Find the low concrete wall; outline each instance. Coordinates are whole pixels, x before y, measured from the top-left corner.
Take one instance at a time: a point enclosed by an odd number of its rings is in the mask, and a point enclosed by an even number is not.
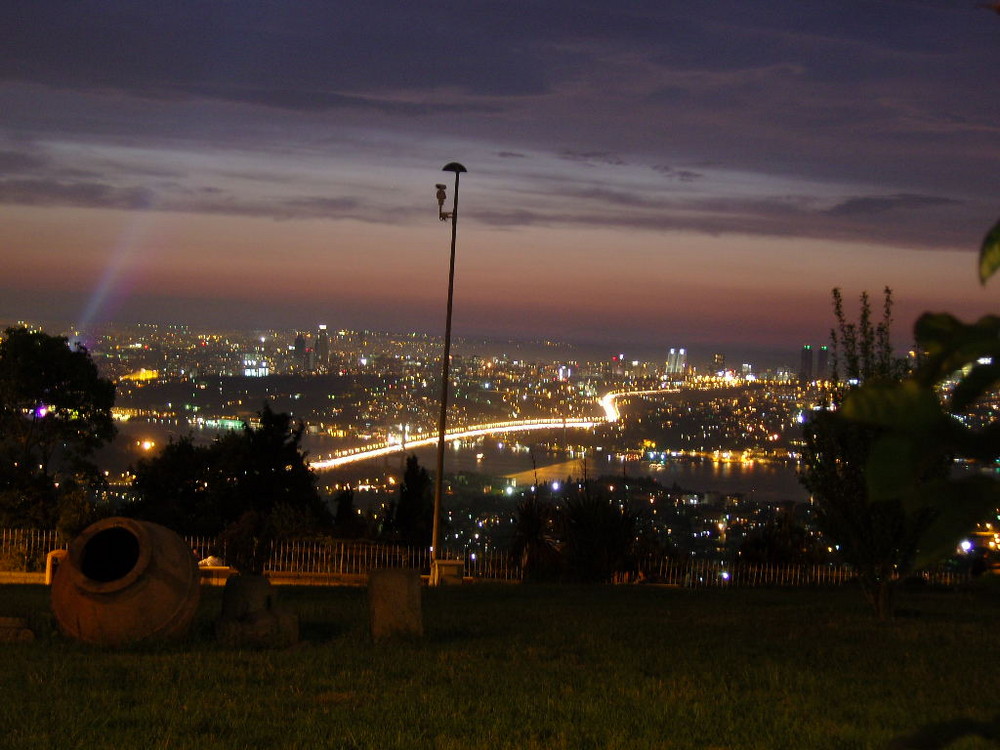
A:
[[[40,572],[0,571],[0,584],[34,584],[45,585],[45,572]]]
[[[314,573],[268,572],[266,575],[273,585],[322,586],[367,586],[368,574],[336,574]]]
[[[266,577],[275,585],[316,586],[353,586],[362,587],[367,586],[368,574],[297,573],[291,572],[267,572]],[[45,584],[45,572],[28,572],[0,571],[0,584]],[[227,567],[201,567],[201,582],[203,586],[224,586],[228,577],[237,573],[234,569]],[[476,580],[466,576],[464,582],[470,583]],[[423,583],[427,584],[427,575],[421,577]]]
[[[200,566],[201,580],[202,585],[217,586],[224,586],[229,576],[235,573],[233,569],[227,566]]]
[[[289,572],[269,571],[264,574],[273,585],[324,586],[367,586],[367,575],[363,574],[307,573],[299,572]],[[201,567],[202,585],[219,586],[224,586],[229,577],[238,573],[234,568],[223,566],[219,567]]]

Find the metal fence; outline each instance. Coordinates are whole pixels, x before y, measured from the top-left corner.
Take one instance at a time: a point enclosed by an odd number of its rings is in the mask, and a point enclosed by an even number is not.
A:
[[[653,557],[640,562],[635,573],[622,577],[627,581],[640,581],[673,585],[688,588],[705,588],[806,587],[837,586],[856,581],[857,574],[850,565],[815,565],[732,563],[702,559],[698,560],[687,560]],[[969,581],[969,574],[933,568],[913,575],[930,584],[945,586],[955,586]]]
[[[615,577],[619,583],[656,583],[689,588],[729,588],[837,586],[853,581],[857,575],[849,565],[792,565],[732,563],[700,559],[681,559],[652,556],[638,561],[633,570]],[[294,574],[322,574],[336,576],[364,576],[374,568],[407,567],[427,572],[431,566],[429,549],[351,540],[317,539],[275,542],[264,572]],[[53,530],[0,529],[0,571],[44,571],[47,552],[67,546]],[[473,551],[444,549],[442,558],[463,560],[465,575],[474,579],[518,582],[522,578],[520,565],[502,550]],[[215,538],[187,536],[186,540],[199,560],[214,554],[225,560],[225,550]],[[938,585],[954,586],[968,581],[969,575],[945,570],[931,570],[919,574],[926,582]]]
[[[371,569],[389,567],[412,567],[427,572],[431,566],[429,549],[361,541],[319,539],[275,542],[264,571],[274,573],[306,573],[350,576],[366,575]],[[39,572],[45,570],[45,558],[50,551],[68,547],[55,530],[19,529],[0,529],[0,571]],[[465,560],[465,575],[480,579],[520,581],[520,567],[510,563],[506,554],[500,551],[472,552],[445,549],[442,554],[445,558]],[[226,548],[213,537],[185,537],[195,556],[202,560],[214,554],[225,560]]]
[[[65,543],[60,541],[57,532],[53,530],[19,529],[0,529],[0,571],[44,572],[46,556],[52,550],[67,547]]]
[[[852,567],[844,565],[779,565],[775,564],[727,563],[703,559],[689,560],[650,558],[639,565],[639,577],[644,580],[692,588],[731,587],[751,588],[756,587],[795,587],[841,585],[855,578]]]
[[[364,574],[372,569],[392,567],[425,569],[430,565],[429,552],[421,549],[390,545],[331,541],[327,542],[278,542],[273,545],[271,555],[265,570],[279,572],[329,573],[343,575]]]

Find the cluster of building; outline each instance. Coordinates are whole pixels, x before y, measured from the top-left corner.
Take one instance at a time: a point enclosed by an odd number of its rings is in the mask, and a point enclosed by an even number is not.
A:
[[[109,471],[109,479],[126,491],[128,466],[169,439],[190,434],[208,440],[219,431],[252,422],[265,402],[303,423],[307,447],[313,456],[371,444],[415,442],[436,433],[440,386],[441,340],[427,335],[334,330],[323,324],[312,331],[210,331],[174,325],[138,325],[106,329],[97,337],[74,331],[71,341],[85,345],[104,375],[116,381],[116,414],[127,437],[118,480]],[[571,348],[546,341],[529,355],[519,342],[496,343],[457,341],[450,370],[450,427],[522,420],[584,418],[600,425],[592,430],[496,438],[514,451],[533,450],[551,462],[590,456],[614,457],[615,462],[641,461],[653,477],[657,466],[682,461],[795,463],[801,443],[801,426],[813,409],[829,400],[831,355],[827,346],[802,346],[797,374],[788,367],[762,373],[746,362],[732,368],[720,352],[699,367],[691,364],[686,348],[669,348],[660,361],[632,359],[622,354],[595,360],[577,357]],[[809,538],[802,539],[803,553],[823,555],[823,542],[809,523],[810,504],[761,502],[745,492],[720,496],[696,487],[665,486],[647,476],[620,481],[594,473],[604,493],[640,508],[644,534],[682,555],[733,558],[748,540],[781,518],[793,518]],[[573,478],[529,487],[491,474],[485,469],[446,477],[449,542],[480,550],[506,546],[512,533],[516,503],[528,493],[542,494],[558,504],[573,491]],[[371,528],[379,527],[398,493],[402,461],[372,461],[344,476],[323,474],[319,483],[332,497],[347,486],[366,496],[358,501]],[[994,422],[1000,413],[1000,396],[987,399],[963,419],[978,426]],[[607,419],[599,399],[610,392],[618,393],[621,419]],[[1000,536],[990,527],[981,533],[994,548]]]
[[[264,402],[302,422],[312,456],[368,444],[415,440],[435,433],[440,385],[441,341],[428,335],[335,330],[323,325],[311,331],[208,331],[185,326],[137,325],[107,329],[95,337],[77,333],[103,372],[117,383],[116,410],[134,453],[123,460],[120,469],[170,438],[190,434],[209,439],[218,431],[252,421]],[[608,392],[657,391],[661,394],[623,399],[624,418],[589,432],[531,437],[545,450],[622,456],[622,460],[662,461],[673,455],[786,460],[794,453],[800,418],[820,397],[815,383],[783,370],[758,375],[748,363],[734,371],[719,353],[701,367],[691,365],[686,348],[670,348],[660,361],[631,359],[622,354],[593,361],[577,358],[567,347],[542,347],[551,358],[526,355],[515,345],[457,341],[451,369],[449,425],[457,426],[517,420],[579,417],[603,421],[599,398]],[[650,487],[645,501],[664,535],[692,540],[688,544],[717,545],[720,522],[731,538],[744,523],[730,513],[719,517],[714,502],[681,500]],[[395,464],[372,462],[370,468],[343,481],[322,477],[321,484],[333,494],[347,484],[370,491],[372,522],[398,490]],[[495,505],[456,516],[452,527],[469,545],[502,538],[510,523],[510,513],[498,515]],[[512,497],[510,483],[466,479],[464,488],[451,482],[449,491],[479,498],[500,494]]]
[[[264,401],[304,422],[310,434],[331,439],[330,449],[430,434],[436,427],[436,412],[440,389],[440,341],[424,334],[394,335],[363,331],[331,330],[323,324],[314,331],[208,332],[181,326],[147,325],[108,330],[87,345],[101,369],[118,383],[118,412],[121,417],[187,422],[197,429],[237,425],[253,417]],[[686,349],[673,347],[660,362],[628,359],[622,354],[597,361],[581,361],[570,355],[545,362],[498,350],[489,353],[457,342],[451,368],[451,425],[548,418],[602,417],[597,398],[610,391],[638,391],[677,387],[685,392],[683,407],[665,406],[634,421],[656,432],[656,443],[698,450],[762,448],[786,431],[790,420],[804,408],[814,379],[797,379],[787,370],[758,375],[748,363],[736,371],[726,368],[722,354],[701,369],[690,366]],[[749,395],[720,395],[735,388]],[[716,394],[704,399],[691,393]],[[817,369],[826,367],[823,353]]]
[[[828,379],[830,375],[830,363],[829,348],[821,345],[817,350],[811,344],[807,344],[802,347],[800,358],[799,383],[808,383]]]

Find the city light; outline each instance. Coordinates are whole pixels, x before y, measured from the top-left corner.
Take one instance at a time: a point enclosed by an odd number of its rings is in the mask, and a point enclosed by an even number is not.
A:
[[[549,359],[463,351],[450,359],[448,409],[444,443],[456,470],[443,472],[449,547],[454,541],[493,543],[498,529],[508,529],[515,504],[523,497],[574,496],[587,476],[618,502],[636,491],[629,478],[635,476],[668,486],[694,471],[731,481],[794,472],[799,417],[830,398],[824,384],[801,385],[772,375],[750,383],[745,364],[741,381],[729,384],[690,365],[675,378],[668,377],[669,361],[649,362],[634,358],[590,360],[560,353]],[[357,493],[370,493],[376,520],[391,512],[386,500],[399,492],[400,467],[389,457],[433,447],[439,436],[434,428],[441,338],[422,334],[384,334],[343,329],[329,335],[329,348],[322,359],[304,359],[301,353],[318,351],[321,326],[304,334],[278,331],[219,334],[124,328],[102,341],[101,362],[117,382],[118,400],[112,412],[137,454],[150,455],[176,436],[205,431],[197,440],[206,442],[226,429],[241,430],[263,399],[302,422],[310,467],[319,473],[321,489],[331,494],[349,485]],[[714,555],[723,545],[731,549],[761,522],[761,504],[753,494],[738,501],[724,491],[704,492],[697,483],[691,492],[640,491],[637,497],[658,529],[685,550]],[[500,506],[474,512],[466,529],[454,520],[470,492],[496,498]],[[272,378],[244,378],[243,365],[249,359],[270,364]],[[130,479],[112,472],[111,486],[126,487]],[[997,540],[982,535],[974,543],[985,550]],[[718,513],[719,504],[739,507],[739,513]],[[820,548],[836,556],[836,546],[824,539]],[[44,413],[49,404],[39,404],[27,414]],[[687,529],[681,518],[699,519]],[[342,467],[354,467],[341,475],[331,471]],[[538,459],[531,471],[522,466]],[[766,470],[751,471],[759,462]]]

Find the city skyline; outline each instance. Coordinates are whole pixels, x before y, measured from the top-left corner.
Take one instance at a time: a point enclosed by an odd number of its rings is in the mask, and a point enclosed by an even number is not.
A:
[[[69,320],[78,325],[145,320],[249,328],[330,326],[441,335],[444,323],[448,230],[437,218],[434,188],[447,161],[463,162],[454,312],[456,336],[562,340],[597,345],[786,350],[823,344],[832,322],[830,288],[842,287],[850,315],[862,290],[877,300],[884,285],[896,292],[896,345],[907,347],[911,323],[923,309],[948,310],[968,320],[993,310],[997,292],[976,282],[975,251],[996,216],[999,110],[982,80],[1000,61],[1000,20],[986,9],[946,0],[884,0],[880,2],[636,3],[626,9],[602,3],[364,5],[300,2],[291,9],[261,2],[183,5],[167,15],[145,0],[116,8],[97,2],[41,2],[0,10],[4,53],[0,59],[0,242],[7,267],[0,283],[0,317]]]

